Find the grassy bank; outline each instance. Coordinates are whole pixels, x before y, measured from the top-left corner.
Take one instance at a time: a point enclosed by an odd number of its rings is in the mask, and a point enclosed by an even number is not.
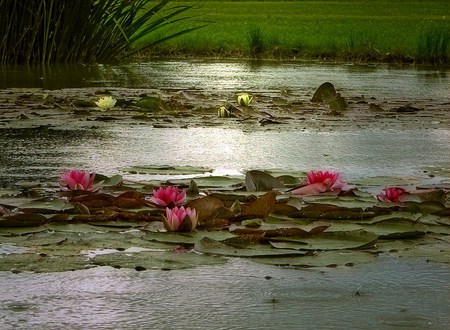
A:
[[[448,63],[450,47],[450,5],[447,0],[415,1],[393,0],[352,0],[348,1],[219,1],[181,2],[190,5],[198,4],[197,9],[188,13],[198,15],[197,20],[212,22],[209,26],[152,48],[150,55],[177,56],[242,57],[282,58],[333,59],[372,61],[405,61],[428,62],[438,64]],[[150,35],[146,41],[150,41],[158,35]],[[185,21],[186,29],[193,22]],[[172,1],[174,7],[180,1]]]

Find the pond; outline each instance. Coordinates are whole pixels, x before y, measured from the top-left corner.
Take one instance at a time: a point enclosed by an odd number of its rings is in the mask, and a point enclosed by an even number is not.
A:
[[[3,116],[0,120],[0,188],[16,189],[31,183],[56,181],[61,170],[69,167],[84,168],[108,175],[121,174],[127,179],[135,181],[166,178],[160,175],[131,173],[127,168],[138,166],[200,166],[212,169],[214,174],[240,176],[250,169],[297,172],[320,168],[333,168],[342,171],[348,181],[371,177],[414,177],[425,183],[448,183],[450,167],[450,71],[446,69],[309,63],[217,61],[154,61],[116,66],[105,65],[1,68],[0,82]],[[303,269],[285,269],[231,257],[225,264],[170,271],[150,270],[141,272],[103,267],[71,272],[37,274],[0,272],[0,319],[7,328],[78,328],[127,329],[148,327],[190,329],[216,328],[223,329],[298,329],[378,328],[441,329],[449,326],[450,264],[429,262],[422,258],[404,258],[384,256],[371,263],[348,267]],[[81,98],[94,97],[96,91],[109,91],[121,97],[138,99],[142,93],[157,93],[168,99],[181,95],[186,103],[206,102],[205,108],[194,108],[199,112],[173,118],[165,114],[149,121],[121,112],[112,118],[94,111],[70,112],[6,100],[27,93],[43,94],[42,89],[56,98],[74,97]],[[255,93],[260,113],[269,112],[283,124],[263,125],[261,118],[225,121],[217,116],[216,107],[242,91]],[[289,107],[309,107],[309,101],[316,88],[328,80],[350,101],[350,112],[342,117],[330,116],[314,108],[291,114]],[[364,111],[371,102],[391,109],[410,104],[421,111],[411,113],[392,112],[368,114]],[[17,111],[33,120],[17,120]],[[280,102],[276,108],[272,104],[274,98]],[[8,254],[8,248],[4,246],[0,253]],[[280,91],[289,91],[285,97]]]

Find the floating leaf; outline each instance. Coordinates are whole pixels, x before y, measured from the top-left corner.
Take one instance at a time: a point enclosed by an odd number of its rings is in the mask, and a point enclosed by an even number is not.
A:
[[[4,217],[0,217],[0,227],[32,227],[41,225],[47,223],[48,219],[44,215],[36,213],[16,213]]]
[[[151,96],[149,97],[144,97],[137,101],[135,105],[140,108],[150,111],[157,111],[161,109],[162,102],[160,98],[155,96]]]
[[[321,251],[314,254],[296,257],[280,257],[272,258],[268,257],[264,258],[253,258],[252,260],[259,263],[294,268],[317,267],[327,267],[350,266],[372,262],[376,259],[376,255],[362,251],[358,251],[339,250],[335,251]]]
[[[208,237],[206,237],[194,244],[194,250],[200,252],[210,254],[230,256],[241,257],[254,257],[271,256],[294,255],[301,255],[306,253],[306,252],[290,250],[278,249],[271,248],[269,245],[253,244],[242,246],[229,245],[212,239]]]
[[[377,235],[381,238],[386,239],[398,239],[413,238],[417,237],[424,236],[428,229],[426,225],[411,220],[403,219],[390,219],[388,220],[379,221],[374,224],[367,224],[363,226],[366,230]]]
[[[301,250],[329,250],[352,249],[360,249],[369,247],[374,245],[378,238],[378,235],[361,230],[356,231],[346,232],[324,232],[318,235],[303,237],[277,237],[271,239],[271,245],[277,248]]]
[[[245,179],[245,183],[247,191],[269,191],[278,188],[283,188],[285,187],[281,181],[269,174],[265,172],[257,170],[251,170],[246,173]]]
[[[134,167],[121,168],[120,171],[127,172],[131,174],[138,174],[161,175],[186,175],[201,174],[206,173],[214,171],[209,168],[199,167],[183,166],[179,167],[169,166],[132,166]]]
[[[239,218],[243,219],[254,218],[266,218],[272,211],[275,207],[276,199],[276,192],[268,192],[260,197],[249,205],[241,205],[242,211]]]

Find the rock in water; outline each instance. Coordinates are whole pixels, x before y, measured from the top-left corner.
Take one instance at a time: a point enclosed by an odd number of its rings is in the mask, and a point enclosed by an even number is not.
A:
[[[313,102],[323,102],[332,99],[334,99],[336,95],[336,91],[333,85],[329,82],[325,82],[317,89],[313,96],[311,100]]]

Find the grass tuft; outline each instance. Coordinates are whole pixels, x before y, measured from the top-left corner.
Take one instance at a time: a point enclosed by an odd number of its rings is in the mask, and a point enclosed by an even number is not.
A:
[[[450,29],[448,26],[441,24],[435,24],[427,27],[420,34],[418,38],[417,45],[417,57],[418,61],[425,63],[436,65],[443,65],[449,62]]]

